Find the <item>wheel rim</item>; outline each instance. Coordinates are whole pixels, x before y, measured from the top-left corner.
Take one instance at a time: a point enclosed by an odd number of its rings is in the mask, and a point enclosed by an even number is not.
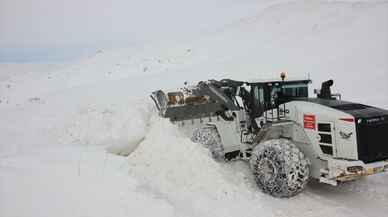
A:
[[[274,164],[271,160],[267,159],[263,159],[259,161],[258,166],[258,171],[260,171],[259,178],[265,183],[267,183],[274,179],[276,172],[276,168]]]

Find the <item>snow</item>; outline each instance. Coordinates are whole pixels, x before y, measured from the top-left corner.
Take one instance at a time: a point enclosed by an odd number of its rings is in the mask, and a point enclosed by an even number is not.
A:
[[[194,25],[189,34],[180,34],[179,28],[175,29],[176,37],[158,39],[157,35],[148,35],[148,41],[128,48],[101,51],[76,63],[63,65],[41,64],[0,64],[0,216],[161,216],[304,216],[384,216],[388,211],[388,174],[379,174],[337,187],[311,182],[302,194],[287,200],[273,198],[260,192],[256,187],[247,165],[243,162],[221,164],[212,160],[207,150],[193,143],[169,122],[158,118],[148,94],[158,88],[167,89],[181,87],[184,81],[194,82],[205,79],[226,77],[241,80],[272,78],[282,71],[287,71],[290,77],[305,77],[308,73],[317,88],[322,80],[331,78],[335,80],[335,92],[341,92],[344,99],[388,108],[388,61],[388,4],[383,1],[247,1],[225,3],[223,10],[216,10],[221,1],[200,1],[210,12],[212,7],[218,16],[216,20],[211,19],[214,14],[205,13],[198,22],[202,22],[206,17],[213,22]],[[162,9],[175,10],[169,4]]]

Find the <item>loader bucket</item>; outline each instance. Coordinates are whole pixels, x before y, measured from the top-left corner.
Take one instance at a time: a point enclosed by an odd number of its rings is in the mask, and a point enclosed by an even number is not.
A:
[[[162,90],[158,90],[151,93],[151,97],[155,104],[155,105],[159,112],[159,116],[164,118],[168,118],[172,121],[190,120],[205,117],[213,116],[220,111],[222,111],[225,109],[222,104],[217,102],[217,100],[210,100],[210,95],[217,99],[221,100],[226,98],[226,96],[223,96],[223,98],[219,97],[220,93],[214,94],[211,93],[211,90],[206,89],[207,85],[205,88],[206,91],[199,92],[198,89],[194,89],[190,94],[186,94],[182,91],[166,92],[168,93],[163,92]]]

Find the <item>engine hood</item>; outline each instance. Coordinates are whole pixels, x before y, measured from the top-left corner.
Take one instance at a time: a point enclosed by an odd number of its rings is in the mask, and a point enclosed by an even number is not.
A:
[[[347,113],[353,116],[355,120],[351,123],[355,126],[356,141],[357,159],[362,161],[365,163],[370,163],[388,159],[388,145],[386,142],[386,135],[388,131],[388,111],[383,109],[356,103],[339,100],[304,98],[306,99],[297,99],[299,100],[318,104],[332,108],[342,112]],[[344,147],[351,147],[342,144],[346,144],[347,140],[341,142],[342,145],[337,148],[340,150]]]
[[[373,121],[388,121],[388,110],[383,109],[370,106],[352,102],[340,100],[321,99],[317,98],[302,98],[296,100],[309,102],[318,104],[329,107],[335,109],[336,109],[349,114],[353,116],[357,119],[361,118]]]

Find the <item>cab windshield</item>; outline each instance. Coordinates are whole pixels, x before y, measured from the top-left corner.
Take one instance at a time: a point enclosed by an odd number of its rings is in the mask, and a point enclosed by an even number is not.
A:
[[[285,84],[287,85],[283,85],[282,92],[283,96],[288,97],[295,98],[304,97],[308,97],[308,85],[306,84]]]

